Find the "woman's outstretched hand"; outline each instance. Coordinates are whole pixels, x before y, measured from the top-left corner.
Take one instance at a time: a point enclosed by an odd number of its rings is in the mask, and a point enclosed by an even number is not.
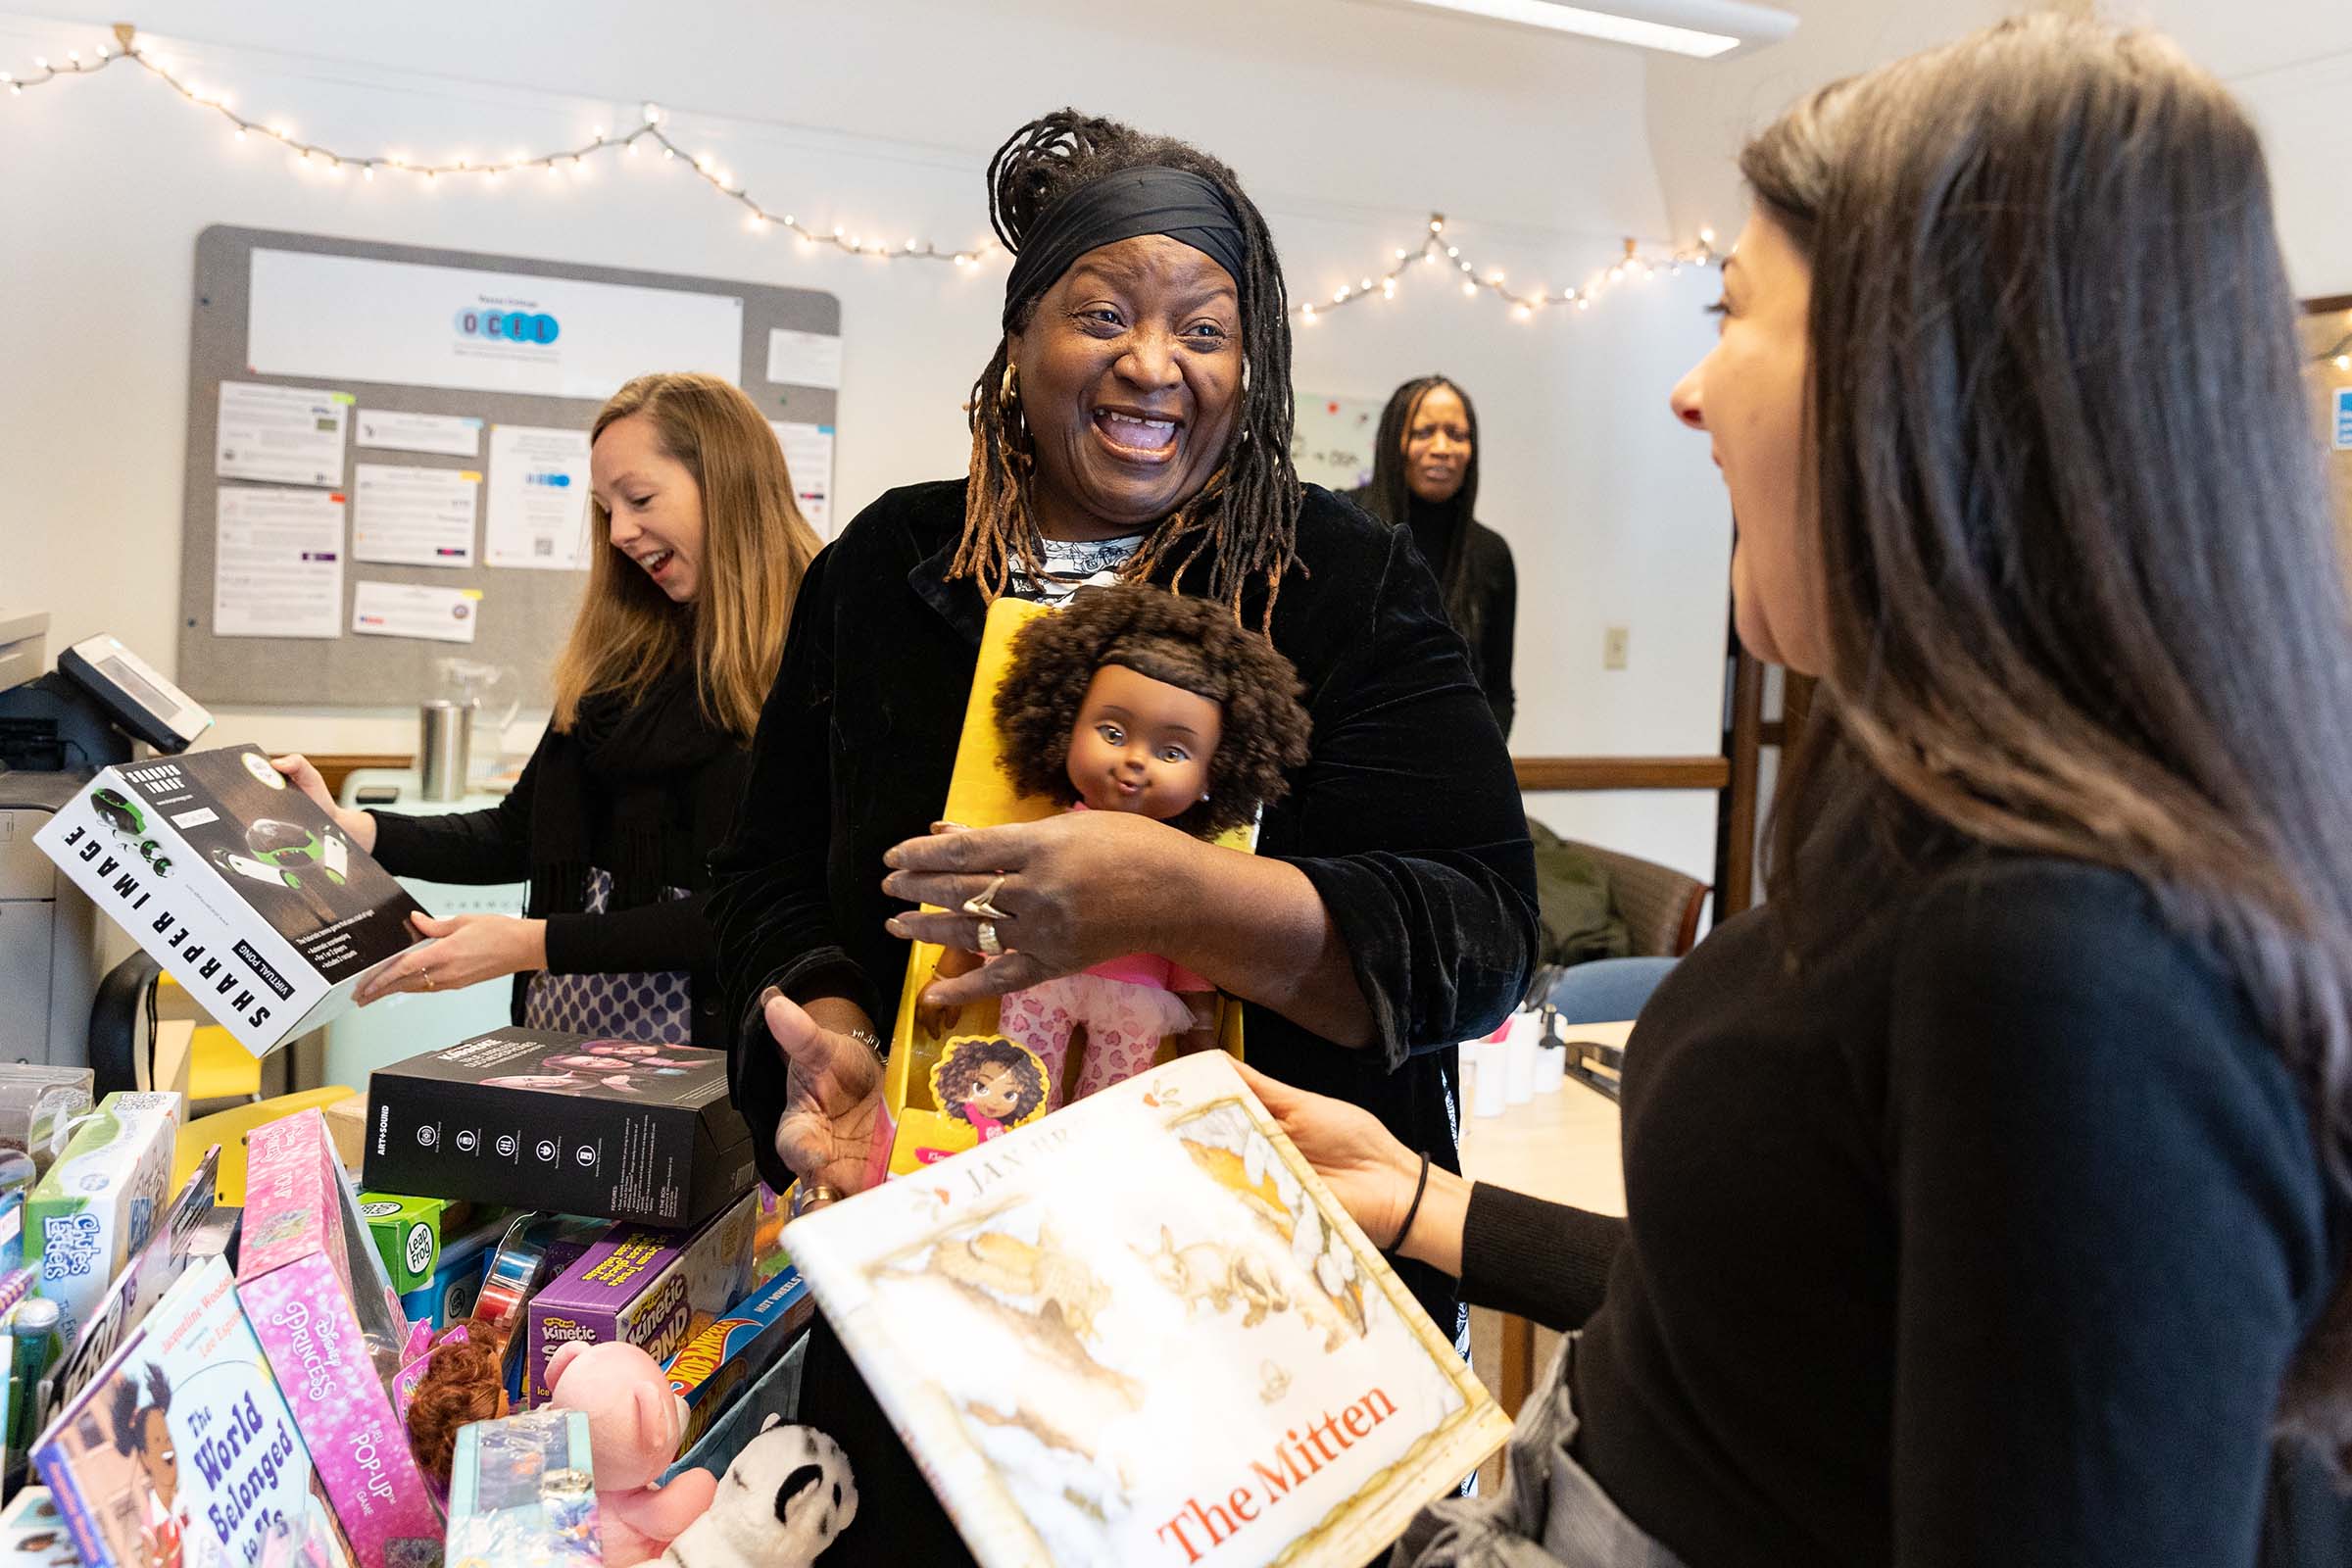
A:
[[[1419,1156],[1397,1141],[1372,1113],[1348,1102],[1292,1088],[1239,1061],[1236,1065],[1245,1081],[1374,1244],[1385,1249],[1393,1243],[1410,1205],[1420,1167]]]
[[[809,1011],[773,991],[764,1002],[763,1021],[788,1063],[786,1104],[774,1134],[777,1152],[806,1188],[828,1187],[844,1198],[862,1190],[866,1182],[873,1133],[881,1101],[883,1064],[873,1049],[855,1035],[823,1026]]]

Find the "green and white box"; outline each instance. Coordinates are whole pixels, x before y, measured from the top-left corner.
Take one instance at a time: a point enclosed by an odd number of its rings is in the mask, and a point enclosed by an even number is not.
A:
[[[71,1346],[103,1298],[111,1281],[145,1245],[167,1202],[181,1107],[177,1093],[119,1092],[106,1097],[31,1192],[26,1203],[24,1248],[27,1264],[35,1270],[35,1291],[60,1305],[64,1342]]]

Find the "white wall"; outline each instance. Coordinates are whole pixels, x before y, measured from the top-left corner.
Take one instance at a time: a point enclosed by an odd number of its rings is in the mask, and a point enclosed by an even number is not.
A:
[[[730,1],[321,9],[288,0],[191,0],[148,16],[149,37],[194,81],[234,91],[237,107],[349,150],[477,158],[568,143],[658,99],[688,145],[709,148],[765,202],[823,221],[969,243],[987,233],[979,172],[1000,136],[1027,115],[1068,101],[1195,139],[1233,161],[1275,224],[1295,289],[1314,296],[1361,275],[1444,205],[1468,255],[1557,287],[1606,265],[1624,235],[1664,236],[1666,218],[1643,131],[1644,64],[1638,54],[1333,0],[1195,0],[1183,22],[1065,0],[741,5]],[[657,159],[608,160],[582,184],[327,180],[226,131],[129,67],[0,100],[0,285],[10,302],[0,389],[1,602],[53,611],[52,647],[108,628],[173,672],[191,257],[196,232],[218,222],[826,287],[843,298],[847,348],[836,494],[850,508],[890,485],[960,471],[967,449],[959,404],[992,344],[1001,277],[797,253],[788,240],[746,233],[721,200]],[[1713,752],[1728,523],[1712,472],[1665,416],[1665,390],[1704,342],[1708,279],[1686,276],[1627,292],[1579,318],[1526,323],[1435,278],[1298,333],[1296,383],[1308,390],[1381,397],[1402,377],[1440,368],[1473,390],[1487,432],[1484,515],[1513,541],[1522,582],[1519,752],[1529,755]],[[1546,802],[1545,819],[1705,873],[1713,858],[1712,797]],[[217,738],[329,751],[408,751],[414,710],[357,690],[345,708],[224,711]],[[119,6],[48,0],[46,17],[0,15],[0,69],[101,41]],[[1598,647],[1604,621],[1631,627],[1631,668],[1603,675]]]

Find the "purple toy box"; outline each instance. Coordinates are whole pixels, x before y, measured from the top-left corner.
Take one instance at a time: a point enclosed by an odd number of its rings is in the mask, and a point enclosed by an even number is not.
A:
[[[628,1342],[644,1348],[658,1362],[666,1362],[698,1332],[742,1298],[751,1281],[757,1212],[753,1195],[749,1192],[692,1232],[667,1231],[630,1224],[618,1225],[531,1298],[526,1310],[526,1402],[534,1406],[547,1399],[546,1366],[564,1343]]]
[[[280,1386],[360,1568],[412,1568],[440,1559],[442,1526],[384,1385],[408,1331],[352,1189],[337,1160],[322,1116],[316,1108],[255,1129],[248,1137],[247,1200],[236,1286],[241,1303]]]

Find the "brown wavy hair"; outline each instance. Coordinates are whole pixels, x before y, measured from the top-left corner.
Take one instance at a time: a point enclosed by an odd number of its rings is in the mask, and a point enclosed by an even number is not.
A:
[[[1287,794],[1286,770],[1305,765],[1310,726],[1297,670],[1263,634],[1239,625],[1223,606],[1139,583],[1080,590],[1065,609],[1035,617],[1016,634],[1006,674],[994,702],[1006,771],[1018,791],[1071,804],[1080,797],[1068,778],[1069,744],[1089,686],[1100,667],[1112,663],[1216,703],[1222,710],[1222,732],[1208,767],[1208,797],[1172,820],[1171,826],[1204,838],[1254,820],[1261,806],[1277,803]]]
[[[799,511],[779,441],[759,409],[740,388],[709,374],[665,372],[632,378],[607,402],[592,426],[592,440],[620,419],[643,414],[652,422],[663,452],[688,469],[702,494],[705,537],[700,590],[693,604],[675,604],[609,540],[610,512],[591,496],[590,520],[596,531],[584,599],[554,670],[554,728],[568,732],[585,698],[611,692],[633,704],[681,657],[692,657],[699,704],[708,722],[749,741],[775,675],[796,593],[820,542]]]
[[[412,1396],[406,1419],[411,1449],[419,1467],[445,1490],[450,1484],[458,1429],[474,1422],[492,1420],[508,1414],[504,1370],[505,1335],[476,1319],[467,1321],[464,1339],[452,1339],[456,1330],[444,1331]]]
[[[1835,786],[1834,757],[1858,759],[1882,798],[1967,841],[2122,869],[2149,888],[2169,925],[2224,962],[2303,1089],[2328,1179],[2352,1193],[2352,608],[2311,416],[2257,130],[2221,85],[2160,37],[2041,13],[1819,91],[1761,133],[1740,159],[1760,208],[1811,264],[1805,514],[1817,519],[1828,712],[1785,776],[1774,832],[1775,900],[1795,871],[1797,843]],[[2352,1281],[2343,1277],[2281,1390],[2281,1425],[2352,1461]]]

